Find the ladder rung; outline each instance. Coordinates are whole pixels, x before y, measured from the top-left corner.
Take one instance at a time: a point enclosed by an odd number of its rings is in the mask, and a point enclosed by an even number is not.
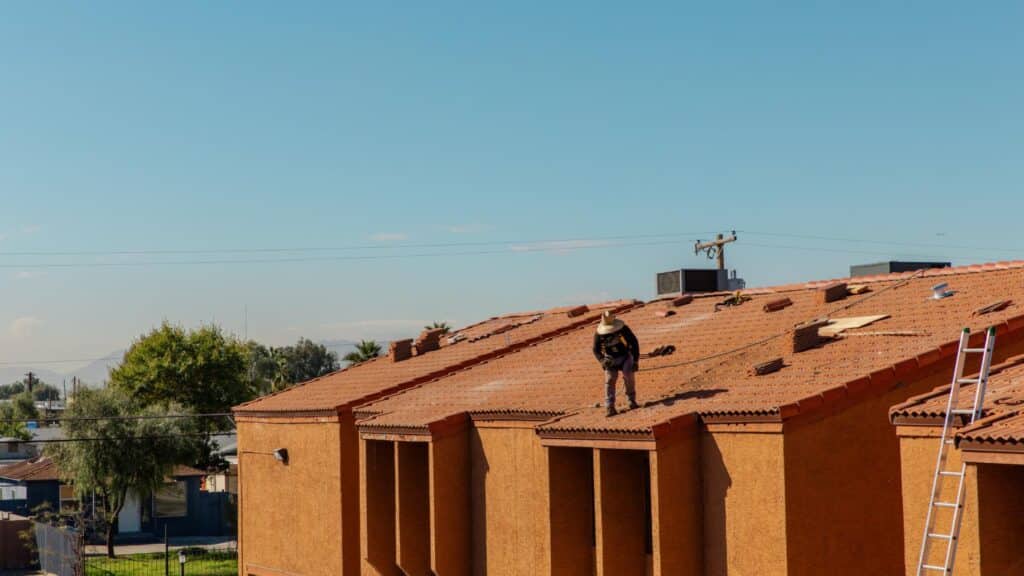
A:
[[[985,353],[987,349],[985,348],[965,348],[964,351],[966,353]]]
[[[966,415],[970,415],[974,414],[974,410],[972,409],[953,409],[950,413],[956,415],[961,414]]]
[[[945,572],[948,570],[944,567],[931,565],[922,565],[922,568],[928,570],[933,570]]]
[[[953,535],[949,534],[928,533],[929,538],[942,539],[947,540],[951,540],[955,538]]]
[[[935,501],[934,506],[938,507],[951,508],[956,508],[960,507],[960,505],[956,503],[944,502],[936,502]]]
[[[952,471],[940,471],[939,473],[940,475],[949,476],[959,477],[963,475],[962,472]]]
[[[975,384],[979,382],[981,378],[960,378],[956,381],[960,384]]]
[[[954,440],[952,439],[947,439],[943,441],[945,442],[943,443],[948,444],[953,444],[954,442]]]

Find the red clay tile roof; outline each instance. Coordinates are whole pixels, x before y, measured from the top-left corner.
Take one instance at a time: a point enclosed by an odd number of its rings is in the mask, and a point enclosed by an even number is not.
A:
[[[266,415],[313,412],[330,412],[420,383],[459,370],[534,341],[551,337],[575,325],[594,322],[604,310],[618,309],[632,305],[634,301],[615,301],[591,305],[580,315],[577,306],[565,307],[542,311],[513,314],[493,318],[453,332],[449,338],[443,338],[441,348],[397,362],[386,356],[378,358],[353,366],[241,405],[233,409],[240,415]],[[579,315],[570,316],[570,310]],[[459,337],[458,341],[452,342],[453,337]]]
[[[1015,411],[1024,405],[1024,355],[1009,358],[999,364],[992,366],[989,382],[986,392],[983,415],[1002,414]],[[906,401],[893,407],[890,411],[890,416],[895,424],[918,424],[942,426],[948,401],[950,386],[946,384],[927,393],[910,398]],[[977,387],[970,384],[963,384],[960,389],[957,405],[962,408],[970,408]],[[996,350],[1000,343],[997,338]]]
[[[715,305],[723,301],[723,294],[701,295],[688,304],[674,308],[668,300],[656,301],[619,316],[637,333],[643,353],[668,344],[676,346],[674,355],[642,359],[637,392],[645,407],[607,419],[599,405],[603,395],[602,372],[589,351],[594,327],[588,325],[416,388],[360,407],[358,413],[368,417],[359,423],[363,429],[425,430],[428,424],[463,411],[477,417],[534,417],[565,415],[539,428],[541,434],[651,434],[653,427],[687,414],[698,413],[703,417],[724,419],[754,415],[782,418],[817,406],[826,401],[891,384],[898,372],[932,362],[951,353],[948,345],[965,325],[977,330],[1022,314],[1024,308],[1016,304],[984,316],[972,316],[973,311],[1002,296],[1024,302],[1024,261],[860,278],[850,282],[869,285],[870,291],[826,304],[817,289],[834,283],[830,281],[743,291],[752,300],[715,312]],[[792,330],[795,325],[820,317],[836,318],[884,314],[891,317],[862,328],[852,329],[823,346],[796,354],[792,353]],[[786,364],[782,370],[762,376],[751,375],[752,366],[781,356]],[[942,279],[957,295],[941,300],[931,300],[931,286]],[[779,311],[765,312],[764,304],[788,296],[794,304]],[[668,317],[658,313],[670,309],[676,313]]]
[[[957,442],[961,449],[979,451],[1007,451],[1024,452],[1024,411],[1010,411],[994,414],[960,430],[956,435]]]
[[[57,465],[51,458],[44,456],[35,458],[0,468],[0,477],[16,481],[47,481],[60,480],[60,471]],[[207,473],[191,467],[178,465],[174,467],[171,476],[177,477],[203,476]]]
[[[36,458],[3,467],[0,467],[0,478],[16,481],[44,481],[59,480],[59,470],[56,465],[49,457],[38,457]]]

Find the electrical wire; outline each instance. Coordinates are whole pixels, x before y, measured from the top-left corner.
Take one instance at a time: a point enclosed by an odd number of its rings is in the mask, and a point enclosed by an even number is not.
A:
[[[77,421],[101,421],[140,420],[178,419],[195,418],[219,418],[232,416],[233,414],[229,412],[223,413],[185,414],[145,415],[113,416],[62,417],[54,418],[47,418],[43,417],[34,419],[30,418],[16,419],[0,419],[0,423],[24,423],[42,421],[40,422],[55,423]]]
[[[35,444],[53,444],[77,442],[90,442],[120,440],[153,440],[171,438],[188,438],[218,436],[232,436],[236,432],[213,432],[209,433],[190,433],[155,435],[129,436],[93,437],[72,438],[37,440],[14,441],[14,443]]]
[[[643,234],[532,240],[501,240],[462,242],[418,243],[369,244],[326,247],[289,247],[185,249],[133,249],[61,251],[0,251],[0,257],[23,256],[118,256],[228,254],[275,253],[327,252],[365,250],[384,250],[465,247],[504,245],[538,245],[559,243],[613,241],[708,235],[714,232],[666,232]]]
[[[94,268],[120,268],[162,266],[258,264],[309,262],[358,261],[395,260],[419,258],[520,254],[551,252],[573,252],[578,250],[678,244],[684,240],[675,239],[643,242],[618,242],[603,240],[571,240],[541,243],[525,243],[513,244],[502,250],[487,250],[452,252],[429,252],[398,254],[386,254],[342,256],[313,256],[278,258],[260,258],[201,260],[157,260],[110,262],[68,262],[46,263],[1,263],[0,268],[19,269]]]

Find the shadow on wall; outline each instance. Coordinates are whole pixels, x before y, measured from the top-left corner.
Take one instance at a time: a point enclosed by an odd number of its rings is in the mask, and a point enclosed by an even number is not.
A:
[[[710,437],[702,446],[702,457],[705,469],[704,476],[704,527],[705,567],[707,576],[725,576],[728,572],[726,498],[732,482],[718,446],[714,439]]]
[[[471,477],[471,498],[473,546],[473,574],[487,574],[487,498],[485,481],[490,468],[479,434],[475,428],[470,435],[470,450],[472,466]]]

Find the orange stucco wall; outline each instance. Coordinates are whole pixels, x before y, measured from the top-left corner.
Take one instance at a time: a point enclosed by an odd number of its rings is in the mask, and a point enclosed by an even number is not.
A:
[[[653,551],[652,576],[668,576],[680,574],[702,574],[704,557],[702,484],[700,474],[700,441],[695,421],[658,442],[657,449],[649,455]]]
[[[1024,466],[992,464],[968,464],[969,480],[974,479],[977,484],[979,543],[982,570],[984,574],[1024,574]]]
[[[593,450],[585,448],[552,447],[547,449],[549,495],[547,499],[549,507],[547,517],[550,540],[550,566],[541,565],[542,569],[538,574],[556,574],[560,576],[593,576],[595,572],[594,477]],[[541,515],[540,523],[546,519]]]
[[[904,531],[904,574],[915,576],[930,496],[939,444],[939,436],[927,434],[934,429],[922,428],[920,436],[900,436],[901,478]],[[977,484],[969,468],[965,489],[965,505],[954,571],[959,576],[978,576],[982,574],[977,522],[978,516]],[[946,469],[958,469],[961,461],[959,451],[954,450],[949,452]],[[950,478],[944,481],[943,492],[952,501],[955,497],[955,482]],[[937,522],[948,530],[951,510],[938,510]],[[929,563],[942,564],[942,557],[930,556]]]
[[[704,540],[705,576],[771,576],[787,574],[786,533],[785,514],[786,504],[783,439],[779,433],[705,433],[701,435],[701,463],[703,484]]]
[[[395,472],[395,449],[394,442],[370,440],[361,440],[359,467],[360,487],[360,538],[361,575],[366,576],[400,576],[400,571],[396,563],[397,544],[396,539]]]
[[[470,433],[472,514],[473,574],[499,576],[546,574],[550,571],[547,455],[532,427],[474,427]]]
[[[442,437],[434,437],[429,444],[429,473],[431,565],[434,576],[468,576],[471,572],[471,509],[469,435],[469,427],[463,426],[457,430],[449,432]]]
[[[888,408],[910,396],[932,389],[935,382],[926,380],[910,385],[896,386],[884,395],[863,401],[838,413],[810,423],[796,423],[785,431],[785,448],[787,500],[786,513],[789,575],[841,574],[899,574],[904,568],[904,545],[899,441],[888,419]]]
[[[597,576],[640,575],[646,574],[647,558],[645,543],[647,532],[644,513],[647,507],[647,453],[642,451],[596,449],[594,455],[595,537],[596,538]]]
[[[428,576],[430,569],[430,541],[428,457],[428,446],[421,442],[397,442],[395,446],[395,475],[396,541],[396,555],[398,565],[407,576]]]
[[[240,500],[239,515],[240,575],[282,573],[306,576],[349,574],[358,574],[357,553],[343,554],[343,546],[347,541],[359,545],[357,524],[343,518],[343,500],[353,508],[347,509],[351,515],[357,508],[355,475],[342,470],[343,442],[347,443],[346,450],[355,450],[353,422],[335,418],[311,419],[269,419],[239,418],[237,422],[238,437]],[[278,448],[286,448],[290,457],[287,465],[278,462],[271,453]]]

